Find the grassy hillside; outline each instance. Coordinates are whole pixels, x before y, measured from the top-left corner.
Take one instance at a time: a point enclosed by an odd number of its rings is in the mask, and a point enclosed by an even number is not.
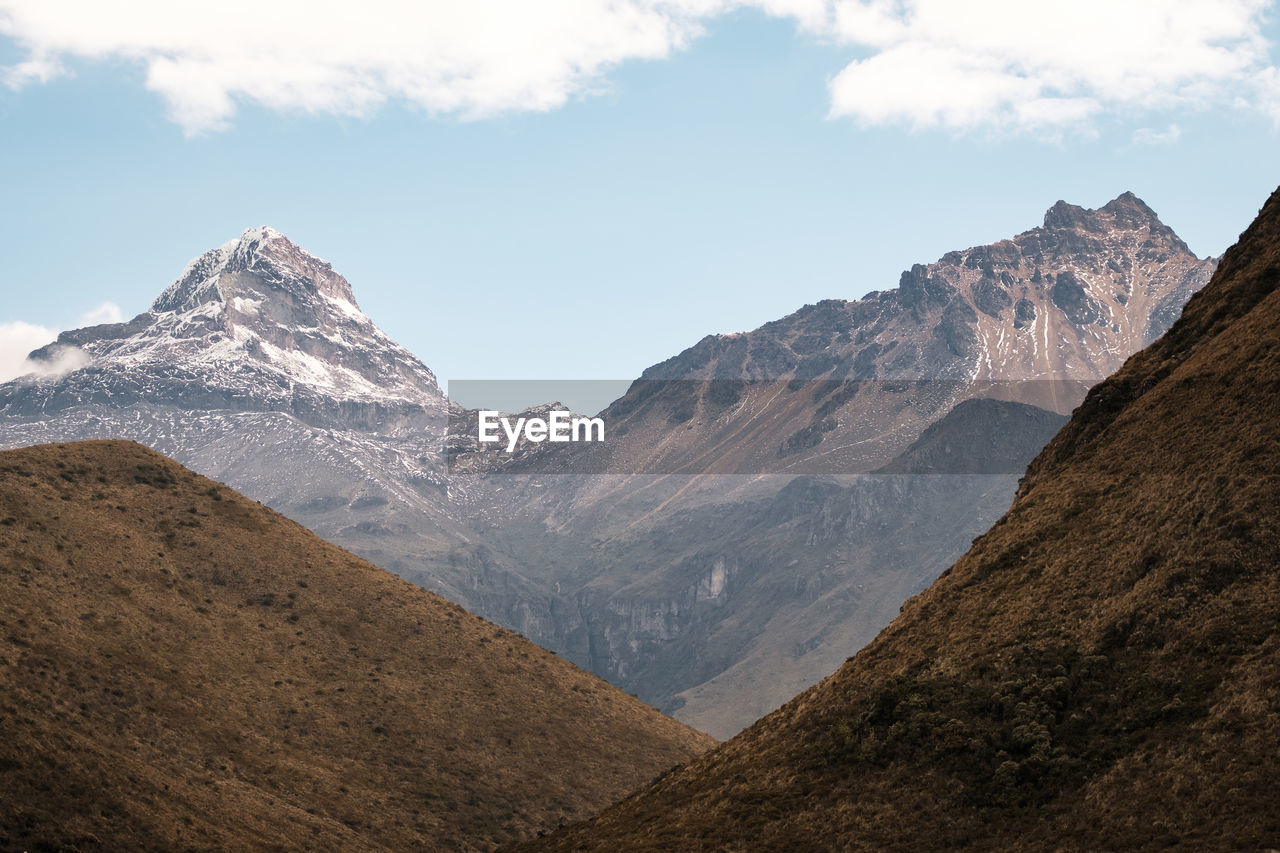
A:
[[[1280,191],[1276,192],[1172,330],[1096,389],[1031,467],[1011,511],[932,587],[906,604],[899,618],[837,673],[740,735],[589,821],[528,848],[558,850],[1043,849],[1261,849],[1280,846],[1280,776],[1274,767],[1280,743],[1280,350]]]
[[[113,849],[484,849],[584,816],[709,745],[712,741],[516,636],[322,541],[295,523],[138,445],[121,442],[91,442],[0,452],[0,850]]]

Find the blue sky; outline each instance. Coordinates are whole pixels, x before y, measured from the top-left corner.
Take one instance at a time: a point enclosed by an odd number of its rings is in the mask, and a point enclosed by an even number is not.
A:
[[[712,333],[750,329],[810,302],[894,287],[903,268],[1034,227],[1057,198],[1096,208],[1126,189],[1141,195],[1201,256],[1224,251],[1280,180],[1280,82],[1273,6],[1247,0],[1043,4],[973,3],[962,22],[935,1],[793,0],[731,5],[714,1],[514,4],[483,0],[489,17],[460,21],[447,4],[372,4],[394,27],[294,15],[280,21],[239,17],[201,44],[209,22],[156,21],[168,4],[115,3],[110,27],[70,0],[53,18],[24,0],[0,0],[0,253],[0,350],[26,344],[32,325],[49,332],[92,319],[140,313],[194,256],[256,225],[272,225],[343,272],[367,314],[445,379],[626,379]],[[554,20],[494,24],[504,7],[545,9]],[[259,27],[242,50],[225,46]],[[609,17],[634,6],[622,25]]]

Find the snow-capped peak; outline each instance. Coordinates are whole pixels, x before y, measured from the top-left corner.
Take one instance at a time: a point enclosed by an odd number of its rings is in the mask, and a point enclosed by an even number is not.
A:
[[[233,295],[232,291],[258,290],[264,288],[289,290],[295,298],[319,295],[359,310],[350,285],[328,262],[306,251],[269,225],[246,229],[241,236],[203,254],[189,262],[181,275],[160,294],[151,307],[154,313],[189,310],[207,302],[224,302]],[[253,273],[248,277],[240,277],[233,281],[224,280],[231,273]]]
[[[58,344],[77,347],[85,357],[85,369],[67,377],[59,394],[81,381],[95,385],[84,393],[102,395],[102,384],[119,385],[112,393],[166,401],[175,405],[207,405],[210,399],[234,400],[234,407],[305,413],[312,419],[327,411],[339,423],[346,404],[441,409],[445,401],[430,370],[386,335],[358,307],[349,283],[327,262],[306,251],[275,230],[266,226],[246,230],[241,236],[195,258],[146,311],[127,323],[62,333]]]

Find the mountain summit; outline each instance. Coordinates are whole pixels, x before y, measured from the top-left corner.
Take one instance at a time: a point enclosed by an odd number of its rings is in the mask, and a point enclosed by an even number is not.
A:
[[[1139,197],[1127,191],[1095,211],[1059,201],[1046,212],[1042,226],[991,244],[949,252],[932,264],[915,264],[901,274],[897,288],[872,292],[855,301],[827,299],[749,332],[707,336],[689,349],[652,367],[604,415],[618,434],[624,427],[628,437],[620,451],[631,471],[832,473],[874,470],[906,447],[932,421],[969,396],[1001,396],[1066,414],[1079,403],[1088,387],[1118,369],[1128,356],[1156,338],[1174,322],[1186,301],[1212,274],[1217,260],[1197,258]],[[929,382],[904,395],[900,382]],[[673,434],[674,423],[687,428]]]
[[[240,411],[286,411],[317,423],[338,424],[355,403],[379,408],[372,420],[416,406],[439,416],[445,402],[432,371],[383,333],[359,308],[349,283],[331,265],[299,247],[272,228],[247,229],[240,237],[194,259],[146,311],[126,323],[108,324],[65,332],[54,343],[31,354],[33,359],[51,361],[73,349],[80,353],[85,366],[57,380],[33,382],[4,407],[46,413],[74,406],[130,397],[192,409],[218,406]]]
[[[205,474],[230,483],[310,524],[320,534],[341,541],[343,530],[413,530],[410,546],[425,551],[459,539],[447,508],[447,480],[439,457],[449,405],[431,370],[393,340],[360,310],[350,283],[331,266],[270,227],[257,227],[191,261],[146,310],[127,322],[70,330],[31,357],[78,367],[57,375],[24,377],[0,387],[0,415],[6,447],[80,438],[127,438],[176,457]],[[465,600],[456,589],[435,585],[435,589],[456,601]],[[386,553],[368,554],[388,565]],[[323,509],[323,521],[308,514]]]
[[[695,347],[646,371],[645,378],[662,379],[702,377],[725,379],[835,378],[1021,380],[1050,377],[1101,378],[1120,365],[1119,350],[1134,350],[1158,337],[1178,316],[1165,308],[1180,305],[1209,279],[1217,261],[1197,258],[1180,238],[1137,196],[1127,191],[1095,211],[1060,201],[1046,212],[1043,225],[996,243],[949,252],[933,264],[916,264],[902,273],[897,288],[872,292],[857,301],[826,300],[748,333],[708,336]]]
[[[294,298],[305,302],[315,294],[358,310],[350,284],[325,261],[309,253],[272,228],[264,226],[246,230],[240,237],[205,253],[188,264],[182,275],[157,298],[150,309],[154,312],[183,311],[209,301],[225,302],[242,289],[259,298],[274,291],[290,293]]]

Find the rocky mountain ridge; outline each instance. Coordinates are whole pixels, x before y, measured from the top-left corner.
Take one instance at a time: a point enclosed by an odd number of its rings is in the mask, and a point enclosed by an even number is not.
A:
[[[950,252],[931,265],[916,264],[903,273],[896,289],[872,292],[855,301],[825,300],[747,333],[708,336],[682,353],[646,370],[625,396],[604,411],[614,430],[633,437],[616,455],[613,470],[699,473],[711,470],[726,472],[858,473],[872,470],[900,452],[927,425],[970,396],[998,396],[1066,414],[1081,400],[1088,387],[1118,369],[1128,355],[1155,339],[1174,322],[1187,298],[1209,279],[1217,260],[1197,258],[1145,203],[1128,191],[1095,211],[1059,201],[1047,211],[1042,226],[990,245]],[[929,383],[903,396],[900,381]]]

